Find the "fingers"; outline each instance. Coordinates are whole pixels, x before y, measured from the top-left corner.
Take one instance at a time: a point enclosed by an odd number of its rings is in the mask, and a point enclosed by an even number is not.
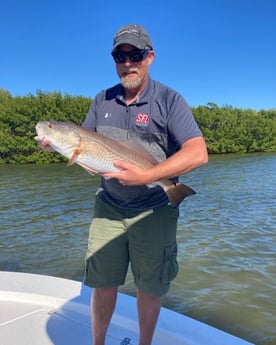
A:
[[[115,167],[119,170],[117,171],[101,173],[101,177],[102,176],[105,178],[117,178],[120,182],[120,180],[123,181],[122,178],[122,172],[128,170],[131,165],[130,163],[118,160],[113,162],[114,167]]]
[[[116,178],[122,185],[127,186],[133,186],[142,185],[145,183],[143,182],[144,176],[144,170],[131,163],[123,161],[114,161],[113,164],[118,170],[118,171],[102,173],[101,175],[105,178]]]
[[[50,152],[54,152],[55,150],[49,145],[49,141],[45,139],[41,139],[43,140],[38,140],[37,143],[38,147],[39,147],[44,151]]]
[[[129,170],[131,166],[133,166],[132,164],[124,161],[117,160],[116,159],[113,163],[114,166],[120,170]]]

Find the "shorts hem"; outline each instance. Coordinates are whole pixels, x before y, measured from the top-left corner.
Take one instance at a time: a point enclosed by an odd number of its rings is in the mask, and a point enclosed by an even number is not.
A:
[[[110,283],[109,282],[103,283],[105,282],[101,283],[91,282],[90,280],[86,279],[84,279],[83,282],[83,284],[91,288],[107,288],[118,287],[124,285],[124,282],[120,282]]]

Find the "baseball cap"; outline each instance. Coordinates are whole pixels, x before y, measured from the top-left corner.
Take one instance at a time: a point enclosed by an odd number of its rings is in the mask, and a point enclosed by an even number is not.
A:
[[[113,42],[113,46],[112,51],[114,51],[119,45],[124,44],[129,44],[139,49],[152,49],[152,45],[150,37],[148,33],[142,26],[134,24],[129,24],[131,25],[127,25],[120,28],[115,35]]]

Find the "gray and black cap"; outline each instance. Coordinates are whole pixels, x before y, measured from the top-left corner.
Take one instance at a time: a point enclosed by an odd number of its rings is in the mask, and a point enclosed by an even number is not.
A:
[[[132,45],[137,48],[142,50],[145,49],[153,49],[152,46],[151,39],[148,33],[142,26],[134,24],[130,24],[122,27],[118,30],[114,38],[112,52],[115,51],[118,46],[122,44],[128,44]]]

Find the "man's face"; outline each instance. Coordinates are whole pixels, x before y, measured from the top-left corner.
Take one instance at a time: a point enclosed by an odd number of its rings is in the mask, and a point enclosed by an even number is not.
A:
[[[152,62],[154,58],[154,51],[148,51],[143,55],[143,59],[138,62],[132,62],[128,56],[125,62],[120,63],[116,63],[116,69],[121,82],[124,88],[129,89],[137,89],[141,88],[146,84],[149,67]],[[117,51],[118,50],[124,52],[129,52],[138,49],[133,46],[128,44],[123,44],[118,47]]]

